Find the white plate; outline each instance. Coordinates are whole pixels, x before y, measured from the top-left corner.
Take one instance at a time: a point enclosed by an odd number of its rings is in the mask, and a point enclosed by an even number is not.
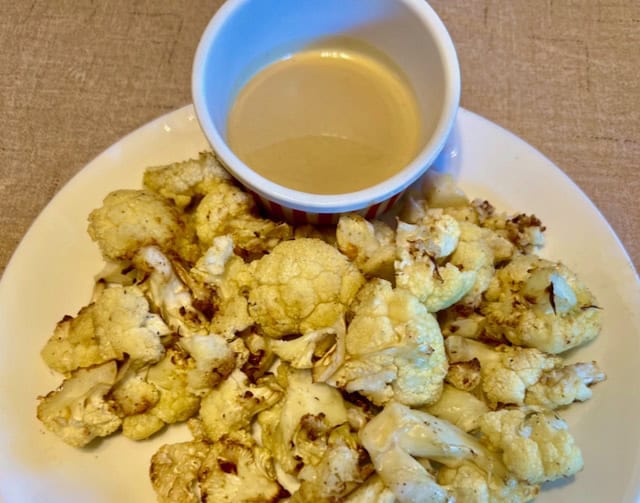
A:
[[[89,300],[93,275],[101,269],[100,255],[86,233],[86,217],[111,189],[140,187],[143,167],[185,159],[208,147],[194,118],[193,108],[188,106],[155,120],[116,143],[82,170],[51,202],[35,222],[17,250],[0,283],[0,502],[150,502],[155,500],[147,475],[150,457],[161,444],[189,437],[184,428],[175,428],[153,440],[135,443],[117,435],[87,450],[72,449],[44,430],[35,417],[36,397],[56,387],[60,379],[46,368],[37,354],[62,315],[73,314]],[[458,174],[460,183],[469,195],[487,198],[500,208],[536,213],[548,228],[545,256],[561,258],[583,278],[597,296],[603,311],[604,330],[599,340],[575,352],[573,359],[598,360],[609,376],[607,381],[596,386],[593,400],[574,406],[565,414],[583,451],[586,467],[574,480],[543,491],[538,502],[636,502],[640,493],[639,429],[640,395],[637,391],[640,324],[640,282],[623,248],[603,217],[584,195],[558,168],[527,144],[497,126],[463,109],[459,114],[455,135],[457,156],[439,160]]]

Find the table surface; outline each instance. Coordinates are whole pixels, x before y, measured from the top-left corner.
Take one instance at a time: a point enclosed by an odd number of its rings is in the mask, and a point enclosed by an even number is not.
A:
[[[112,0],[105,2],[90,0],[0,0],[0,69],[0,123],[3,129],[0,139],[0,274],[32,221],[65,183],[95,156],[129,132],[156,117],[190,102],[190,73],[193,55],[202,31],[221,2],[212,0]],[[585,191],[615,229],[637,269],[640,265],[640,205],[640,1],[634,0],[433,0],[432,5],[442,17],[457,46],[463,78],[462,105],[507,128],[543,152],[562,169]]]

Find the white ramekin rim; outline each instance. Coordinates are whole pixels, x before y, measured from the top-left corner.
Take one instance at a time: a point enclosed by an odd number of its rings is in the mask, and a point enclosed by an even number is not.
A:
[[[455,122],[460,99],[461,80],[459,64],[455,47],[445,26],[435,11],[423,0],[399,0],[409,7],[431,32],[443,62],[445,93],[443,112],[431,137],[414,159],[401,171],[387,180],[359,191],[333,195],[325,195],[302,192],[279,185],[255,172],[237,157],[228,146],[208,112],[206,93],[204,88],[206,63],[209,51],[227,17],[248,0],[227,0],[210,21],[202,36],[195,55],[192,72],[192,93],[196,116],[204,133],[216,154],[235,178],[252,191],[267,199],[287,208],[314,213],[341,213],[359,210],[384,201],[403,191],[420,177],[430,166],[442,150]]]

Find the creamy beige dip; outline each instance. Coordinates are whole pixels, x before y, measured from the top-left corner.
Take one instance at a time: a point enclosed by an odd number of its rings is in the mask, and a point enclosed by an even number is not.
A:
[[[337,194],[357,191],[381,182],[395,174],[413,159],[417,152],[421,125],[415,95],[403,76],[380,58],[362,51],[314,48],[296,54],[272,64],[256,74],[240,91],[230,112],[227,127],[227,139],[231,148],[242,161],[264,177],[288,188],[316,194]]]

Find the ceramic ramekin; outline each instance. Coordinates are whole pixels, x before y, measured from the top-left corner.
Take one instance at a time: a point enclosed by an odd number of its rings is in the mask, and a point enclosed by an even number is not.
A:
[[[213,149],[232,175],[250,191],[274,217],[296,222],[331,223],[342,213],[355,212],[373,218],[390,208],[408,186],[425,172],[441,151],[454,123],[460,96],[460,70],[454,46],[444,25],[432,8],[423,0],[228,0],[210,21],[200,41],[194,60],[192,76],[192,92],[196,114],[202,129]],[[227,116],[238,92],[257,71],[277,60],[334,37],[346,37],[371,46],[389,57],[406,76],[416,95],[423,124],[420,149],[414,160],[391,178],[360,191],[334,195],[320,195],[297,191],[277,184],[259,175],[237,157],[226,143]]]

